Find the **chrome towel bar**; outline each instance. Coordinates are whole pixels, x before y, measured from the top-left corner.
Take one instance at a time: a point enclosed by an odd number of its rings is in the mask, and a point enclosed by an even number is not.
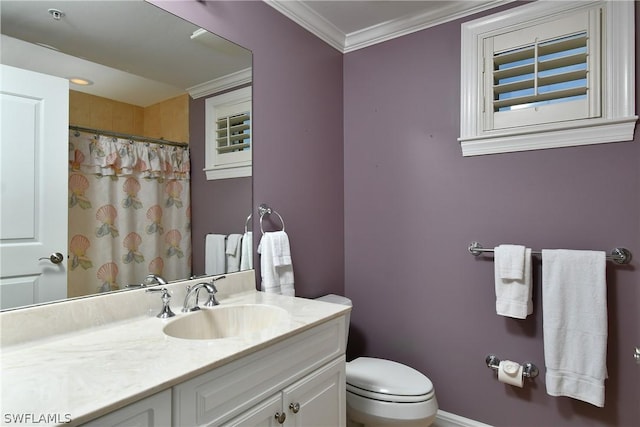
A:
[[[259,219],[260,229],[263,235],[265,232],[263,229],[262,221],[264,216],[267,215],[276,214],[279,219],[282,225],[282,230],[280,231],[285,231],[285,224],[283,219],[281,215],[276,211],[264,203],[259,206],[258,210],[259,214]]]
[[[245,235],[248,231],[248,228],[250,221],[252,218],[252,214],[250,213],[246,219],[245,221],[244,230]]]
[[[614,262],[614,263],[622,265],[631,263],[632,257],[632,253],[628,249],[621,247],[617,247],[612,250],[609,255],[606,256],[606,259]],[[491,248],[485,248],[479,243],[474,241],[468,246],[468,250],[473,256],[478,256],[482,253],[489,252],[493,253],[495,249]],[[532,255],[540,255],[542,251],[531,251]]]

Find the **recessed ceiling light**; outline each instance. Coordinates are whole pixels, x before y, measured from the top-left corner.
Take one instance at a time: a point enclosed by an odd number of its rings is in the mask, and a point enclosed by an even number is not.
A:
[[[72,83],[78,85],[84,86],[93,85],[93,82],[90,80],[80,77],[69,77],[68,80]]]
[[[56,9],[51,8],[53,9],[48,9],[48,13],[56,20],[60,20],[61,18],[65,16],[65,14],[63,11]]]

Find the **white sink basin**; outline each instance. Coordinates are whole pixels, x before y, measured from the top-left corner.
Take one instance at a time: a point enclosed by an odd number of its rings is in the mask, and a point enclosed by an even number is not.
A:
[[[279,307],[257,304],[245,304],[241,305],[219,306],[212,308],[202,309],[196,312],[185,315],[169,322],[162,330],[165,334],[175,338],[201,340],[209,340],[236,337],[243,337],[253,335],[287,321],[290,317],[287,311]]]

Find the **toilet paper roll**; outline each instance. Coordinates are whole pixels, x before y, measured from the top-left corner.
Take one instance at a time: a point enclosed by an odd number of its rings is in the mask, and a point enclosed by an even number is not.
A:
[[[524,379],[522,374],[523,368],[520,364],[512,361],[505,360],[500,362],[498,370],[498,380],[503,383],[523,388]]]

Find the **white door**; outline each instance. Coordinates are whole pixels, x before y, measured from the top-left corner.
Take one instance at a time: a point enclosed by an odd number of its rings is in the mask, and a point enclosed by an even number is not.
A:
[[[1,309],[67,298],[67,225],[68,136],[68,80],[7,66],[0,64],[0,116],[1,120],[0,147],[0,304]],[[56,257],[51,254],[62,254],[62,260],[56,264]]]

